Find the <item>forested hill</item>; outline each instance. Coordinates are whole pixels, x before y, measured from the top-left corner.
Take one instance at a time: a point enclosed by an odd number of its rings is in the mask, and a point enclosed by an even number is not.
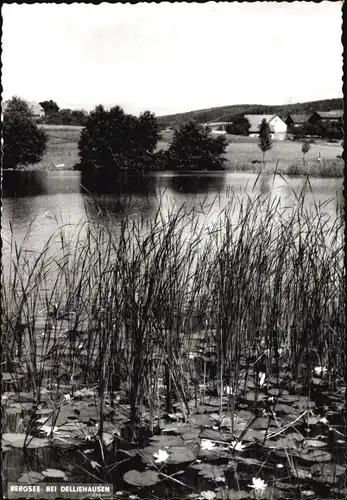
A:
[[[232,105],[192,111],[178,114],[161,116],[157,117],[159,123],[163,126],[172,126],[177,125],[189,119],[193,119],[200,122],[223,121],[228,121],[237,115],[246,114],[277,114],[282,117],[286,117],[289,114],[309,114],[315,111],[327,111],[339,109],[343,109],[343,98],[336,98],[309,102],[280,105],[270,105],[248,104]]]

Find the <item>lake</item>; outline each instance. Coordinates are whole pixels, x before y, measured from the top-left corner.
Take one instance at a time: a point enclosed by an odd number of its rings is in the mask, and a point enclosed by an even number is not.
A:
[[[17,242],[22,242],[30,226],[30,236],[26,241],[25,248],[32,251],[40,251],[56,229],[58,224],[65,224],[69,234],[73,235],[74,227],[87,217],[102,219],[105,213],[96,206],[100,202],[115,221],[120,222],[124,217],[124,208],[133,217],[149,221],[154,218],[160,205],[163,212],[177,212],[182,204],[189,210],[197,214],[200,221],[210,226],[218,222],[219,215],[232,198],[234,207],[233,217],[237,220],[241,203],[258,196],[279,201],[280,210],[292,209],[297,203],[297,196],[305,186],[305,177],[260,176],[250,173],[233,173],[227,172],[208,174],[180,174],[162,173],[145,176],[140,179],[131,179],[122,184],[99,183],[92,179],[82,179],[80,172],[68,171],[47,172],[41,171],[26,172],[5,171],[3,177],[3,220],[2,227],[3,249],[3,267],[7,269],[9,256],[10,223]],[[311,178],[309,188],[306,184],[305,208],[309,211],[316,211],[315,206],[321,206],[320,210],[325,212],[334,220],[338,206],[342,203],[343,180],[338,178]]]
[[[19,281],[8,298],[15,312],[23,310],[32,327],[24,335],[17,381],[7,372],[4,401],[4,481],[26,481],[29,472],[44,480],[53,473],[45,468],[55,468],[64,481],[84,483],[94,478],[110,483],[127,498],[135,492],[142,498],[187,498],[187,492],[198,491],[193,498],[213,498],[198,494],[220,486],[211,475],[212,464],[226,489],[249,490],[250,478],[258,476],[282,491],[271,498],[294,498],[298,484],[316,495],[341,497],[344,478],[343,399],[344,392],[342,335],[344,324],[344,281],[342,245],[323,243],[329,225],[333,226],[342,200],[342,179],[306,179],[239,173],[176,175],[167,173],[128,179],[120,183],[113,180],[82,178],[78,172],[10,172],[4,172],[3,193],[3,266],[6,284],[10,284],[10,233],[27,250],[18,273],[31,286],[23,294]],[[175,239],[152,233],[154,243],[135,252],[118,237],[123,222],[133,218],[142,232],[161,217],[179,213],[183,204],[185,226],[182,241],[199,240],[199,229],[206,228],[210,235],[207,255],[193,272],[190,255]],[[41,261],[32,279],[25,264],[27,254],[35,259],[59,225],[64,225],[64,234],[81,243],[71,255],[68,245],[63,256],[50,246],[62,290],[46,298],[65,314],[47,315],[37,299],[47,281],[49,291],[55,287],[55,273]],[[31,415],[33,367],[42,374],[41,393],[42,408],[35,409],[35,438],[40,435],[40,448],[24,450],[16,447],[25,430],[23,421]],[[191,413],[187,428],[183,426],[183,405],[177,401],[164,363],[173,340],[180,341],[182,331],[185,343],[178,351],[177,380],[185,392]],[[133,489],[133,485],[144,485],[143,468],[153,467],[154,453],[168,448],[171,455],[165,474],[179,474],[179,483],[154,482],[155,488]],[[107,359],[109,387],[102,416],[97,388],[100,383],[100,334],[105,331],[115,332]],[[80,222],[94,220],[97,228],[109,228],[116,245],[102,250],[102,238],[89,242]],[[233,238],[239,221],[247,220],[240,230],[246,237],[227,240],[229,247],[223,246],[213,228],[227,226],[221,212],[229,209]],[[202,447],[208,439],[221,444],[234,443],[235,435],[230,428],[232,410],[237,412],[237,437],[245,443],[243,452],[217,445],[211,453]],[[313,362],[329,368],[305,387],[312,371],[311,358],[303,358],[300,349],[315,353]],[[96,435],[101,417],[107,427],[103,437],[111,436],[104,454],[99,451]],[[5,307],[6,353],[17,352],[6,322],[12,319],[11,307]],[[145,426],[129,428],[133,408],[143,408]],[[217,388],[233,383],[234,410],[228,392],[221,398]],[[213,355],[204,352],[208,332],[215,341]],[[106,249],[118,250],[119,266],[113,266]],[[260,393],[259,373],[267,374],[265,393]],[[41,438],[46,432],[41,422],[53,428],[51,441]],[[298,217],[291,217],[287,226],[282,220],[299,206]],[[221,383],[219,357],[227,362]],[[129,224],[130,241],[136,242],[137,231]],[[60,402],[58,419],[53,421],[55,400]],[[276,422],[269,417],[274,399],[275,394]],[[272,216],[257,226],[263,212]],[[73,325],[77,310],[81,317],[77,328]],[[295,471],[287,457],[288,452],[294,457]],[[306,219],[308,236],[297,243],[304,232]],[[284,433],[295,422],[295,433]],[[314,414],[306,422],[306,407]],[[230,470],[234,455],[238,470]],[[246,220],[247,204],[254,202]],[[168,399],[174,410],[170,413],[166,407]],[[318,213],[328,217],[305,218]],[[217,337],[219,324],[224,334]],[[277,228],[281,228],[281,238],[277,238]],[[242,433],[251,421],[252,428]],[[131,394],[137,398],[133,407]]]

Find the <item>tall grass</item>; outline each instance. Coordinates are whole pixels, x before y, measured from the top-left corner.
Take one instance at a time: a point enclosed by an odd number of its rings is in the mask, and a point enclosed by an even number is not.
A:
[[[306,213],[303,191],[294,208],[283,210],[276,199],[259,197],[240,202],[233,196],[213,227],[201,222],[198,212],[183,205],[164,214],[160,207],[150,222],[129,217],[125,211],[123,221],[117,224],[109,217],[81,222],[69,239],[61,225],[38,255],[27,254],[24,243],[19,247],[12,232],[10,269],[2,278],[2,326],[3,338],[2,367],[13,374],[16,390],[31,390],[39,403],[43,386],[59,389],[63,383],[73,391],[80,386],[99,386],[101,434],[105,395],[110,394],[112,404],[115,391],[122,390],[130,405],[130,425],[135,438],[141,423],[143,405],[149,408],[153,427],[155,417],[160,417],[160,383],[166,388],[166,411],[170,411],[173,402],[178,402],[184,416],[188,416],[192,387],[207,378],[206,363],[213,368],[209,374],[217,390],[221,392],[224,384],[237,385],[252,363],[256,370],[275,376],[284,370],[295,380],[308,384],[314,365],[326,365],[333,378],[342,374],[345,361],[343,340],[345,319],[344,314],[343,218],[341,212],[331,221],[318,205],[314,213]],[[188,356],[196,334],[212,344],[212,358],[203,357],[204,367],[202,373]],[[271,372],[271,355],[276,361],[275,373]],[[285,363],[279,361],[281,349],[285,354]]]

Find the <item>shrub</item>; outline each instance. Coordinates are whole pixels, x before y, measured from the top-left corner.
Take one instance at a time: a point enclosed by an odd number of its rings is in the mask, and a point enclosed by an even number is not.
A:
[[[47,135],[43,130],[38,128],[31,111],[25,101],[17,97],[13,97],[9,102],[4,114],[3,129],[3,137],[4,141],[3,154],[3,162],[4,168],[15,168],[20,164],[24,165],[36,163],[40,161],[46,149],[47,139]]]
[[[154,115],[147,111],[138,117],[125,113],[121,107],[117,106],[106,111],[103,106],[97,106],[87,119],[86,127],[82,130],[78,145],[81,170],[93,170],[97,168],[106,169],[113,173],[121,170],[132,171],[141,171],[151,168],[154,162],[154,153],[159,137],[159,129]]]
[[[235,135],[248,136],[251,125],[248,119],[243,116],[241,116],[236,118],[233,122],[234,123],[229,123],[226,128],[227,133]]]
[[[223,169],[225,158],[223,156],[226,150],[227,142],[224,136],[222,135],[215,138],[210,136],[207,130],[193,121],[189,121],[179,128],[175,130],[173,139],[167,153],[167,167],[173,170],[179,169],[193,170],[191,169],[204,170],[218,170]]]

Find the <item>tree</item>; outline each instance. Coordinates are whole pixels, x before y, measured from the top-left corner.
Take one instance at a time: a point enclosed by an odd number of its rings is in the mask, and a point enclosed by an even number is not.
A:
[[[87,118],[85,127],[82,131],[78,146],[82,170],[102,169],[114,173],[122,170],[131,171],[141,171],[153,167],[155,160],[154,152],[159,138],[159,129],[154,115],[148,111],[141,114],[139,118],[125,113],[121,107],[117,106],[107,111],[100,105],[95,108]]]
[[[4,142],[3,153],[3,162],[4,168],[15,168],[20,164],[26,165],[29,164],[34,164],[40,161],[46,149],[47,139],[46,133],[38,127],[34,119],[33,114],[25,101],[17,97],[13,97],[9,102],[4,113],[3,126],[3,138]]]
[[[306,140],[302,145],[303,160],[303,164],[305,167],[305,156],[309,151],[311,147],[311,146],[310,142]]]
[[[45,112],[45,114],[49,114],[58,112],[59,111],[59,107],[56,102],[52,101],[54,100],[48,100],[50,101],[45,101],[39,102],[39,103],[44,110]]]
[[[242,116],[239,116],[231,123],[228,124],[226,128],[227,133],[237,135],[248,136],[251,125],[249,121],[246,117]]]
[[[223,156],[225,152],[227,144],[225,138],[222,134],[216,138],[211,137],[207,130],[193,121],[189,121],[175,130],[173,139],[167,153],[167,162],[168,168],[175,169],[185,169],[189,170],[193,169],[202,170],[218,170],[223,168],[225,159]]]
[[[259,132],[258,145],[261,150],[263,154],[263,164],[265,168],[265,153],[271,149],[273,145],[270,126],[267,122],[266,119],[263,119],[260,126]]]

